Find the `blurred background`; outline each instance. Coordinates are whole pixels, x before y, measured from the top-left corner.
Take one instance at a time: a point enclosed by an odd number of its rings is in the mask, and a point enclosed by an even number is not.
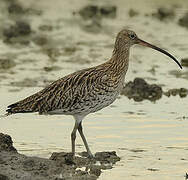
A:
[[[176,57],[183,66],[182,70],[168,57],[158,52],[148,48],[137,46],[131,48],[129,69],[124,83],[133,82],[135,78],[144,78],[144,88],[140,90],[143,97],[134,89],[129,93],[125,90],[116,102],[109,107],[97,113],[88,116],[84,121],[85,133],[93,152],[113,150],[122,158],[120,162],[116,164],[114,169],[106,171],[98,178],[103,180],[118,178],[119,180],[128,179],[148,179],[182,180],[185,173],[188,168],[187,164],[188,158],[187,154],[188,140],[187,123],[188,117],[187,112],[188,100],[187,96],[188,68],[188,0],[182,0],[95,0],[26,0],[0,0],[0,100],[0,114],[4,114],[7,106],[40,90],[53,81],[75,71],[102,63],[108,60],[111,56],[116,35],[124,27],[135,31],[139,38],[166,50]],[[21,153],[29,155],[37,155],[41,157],[48,157],[53,151],[70,151],[70,133],[74,123],[72,117],[66,116],[38,116],[34,114],[17,114],[0,120],[0,132],[6,133],[12,136],[16,147]],[[77,151],[84,151],[82,141],[77,139]],[[156,84],[159,90],[153,88],[149,84]]]

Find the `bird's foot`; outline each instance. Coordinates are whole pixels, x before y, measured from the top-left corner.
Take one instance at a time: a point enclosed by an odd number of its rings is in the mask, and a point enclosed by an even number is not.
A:
[[[72,160],[76,159],[75,158],[75,153],[71,152],[70,155]]]
[[[91,159],[94,159],[94,157],[92,153],[91,152],[87,152],[85,151],[78,154],[80,155],[80,156]]]
[[[94,159],[94,155],[90,152],[88,152],[88,158],[90,159]]]

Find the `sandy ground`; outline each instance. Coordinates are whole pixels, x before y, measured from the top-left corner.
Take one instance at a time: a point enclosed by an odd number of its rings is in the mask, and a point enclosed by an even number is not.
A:
[[[0,16],[1,24],[0,59],[10,59],[10,68],[0,68],[0,114],[4,114],[6,106],[36,92],[50,82],[77,70],[99,64],[110,58],[116,34],[124,27],[134,30],[140,38],[161,47],[167,50],[180,60],[187,57],[188,29],[177,24],[178,20],[187,12],[188,6],[187,2],[182,0],[178,2],[174,0],[165,1],[149,1],[145,0],[139,1],[124,0],[110,1],[80,1],[74,0],[66,1],[56,0],[52,1],[40,0],[36,1],[28,0],[28,2],[21,0],[23,7],[35,9],[24,15],[10,15],[7,11],[7,4],[1,1],[2,12]],[[164,96],[156,102],[145,101],[135,102],[121,95],[118,100],[111,106],[97,113],[89,115],[84,121],[85,134],[93,152],[102,151],[116,151],[121,160],[110,170],[104,170],[99,179],[104,180],[117,179],[142,180],[180,180],[185,179],[184,175],[188,170],[188,161],[187,98],[169,97]],[[66,116],[39,116],[35,114],[18,114],[0,120],[0,132],[11,135],[18,151],[23,154],[32,156],[49,157],[52,152],[70,151],[70,133],[74,123],[72,117]],[[176,64],[167,57],[150,49],[135,46],[131,49],[130,66],[126,78],[126,82],[137,77],[142,77],[150,83],[156,83],[162,86],[164,90],[183,87],[187,89],[188,72],[186,67],[180,70]],[[25,39],[20,43],[8,43],[4,41],[3,29],[15,23],[15,19],[22,19],[31,25],[32,32],[28,38],[28,43]],[[90,20],[83,20],[78,13],[80,9],[89,4],[94,4],[98,6],[114,5],[117,9],[117,15],[114,19],[104,17],[97,19],[97,23]],[[175,16],[161,21],[153,15],[161,6],[169,8],[175,12]],[[82,142],[78,137],[76,148],[77,152],[85,151]],[[139,14],[131,17],[128,12],[132,8]]]

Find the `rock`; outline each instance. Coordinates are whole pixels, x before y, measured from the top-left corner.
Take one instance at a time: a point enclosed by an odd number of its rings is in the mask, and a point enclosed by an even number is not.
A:
[[[32,171],[33,169],[36,165],[35,161],[32,159],[25,159],[27,160],[23,161],[23,169],[26,171]]]
[[[182,88],[178,89],[174,88],[176,89],[171,89],[166,92],[162,93],[165,95],[169,97],[171,96],[175,96],[178,95],[182,98],[187,96],[188,94],[188,89]]]
[[[88,32],[95,33],[99,33],[101,31],[102,27],[102,18],[114,18],[116,17],[116,13],[117,9],[116,6],[109,6],[111,5],[104,6],[88,5],[84,7],[78,12],[80,15],[85,21],[81,22],[81,28],[86,31]]]
[[[181,26],[188,28],[188,11],[183,17],[179,19],[178,24]]]
[[[114,164],[118,161],[120,161],[120,158],[117,156],[115,151],[111,151],[113,152],[97,152],[95,155],[95,159],[101,162],[102,163],[110,163]]]
[[[15,66],[16,66],[16,64],[13,60],[9,59],[0,59],[0,71],[1,69],[5,70],[9,69]]]
[[[100,166],[94,165],[90,167],[90,169],[89,173],[92,174],[96,175],[98,178],[100,176],[102,171],[101,170]]]
[[[159,169],[153,168],[149,168],[146,170],[153,171],[159,171]]]
[[[144,79],[140,78],[134,78],[136,79],[132,82],[128,82],[124,87],[121,93],[121,94],[126,96],[131,99],[134,99],[136,101],[141,101],[145,99],[147,99],[151,101],[155,101],[161,98],[162,96],[162,88],[159,86],[155,84],[149,85]]]
[[[56,161],[59,166],[61,166],[64,164],[71,166],[80,167],[87,167],[90,173],[96,176],[100,176],[101,172],[101,170],[112,169],[113,165],[114,164],[118,161],[120,161],[120,158],[117,156],[115,151],[111,151],[113,152],[97,152],[94,157],[94,159],[87,158],[87,152],[85,152],[79,153],[81,157],[76,156],[73,161],[72,154],[73,153],[67,153],[63,152],[57,153],[53,153],[50,159]],[[100,164],[96,166],[96,162],[100,162]],[[84,173],[84,171],[81,172]]]
[[[170,95],[175,96],[179,93],[179,90],[177,89],[171,89],[168,91]]]
[[[53,26],[51,25],[40,25],[39,28],[39,30],[44,31],[52,31],[53,30]]]
[[[61,152],[59,153],[54,152],[54,154],[53,152],[50,158],[51,160],[58,161],[62,164],[62,163],[68,165],[75,165],[75,162],[73,162],[73,158],[72,153]]]
[[[48,57],[52,59],[56,59],[54,58],[60,55],[60,54],[59,50],[56,48],[51,47],[49,48],[44,49],[45,53],[45,55],[46,53]]]
[[[180,88],[179,92],[179,96],[182,98],[187,96],[188,94],[188,89],[182,88]]]
[[[90,19],[94,17],[99,15],[100,14],[100,10],[98,6],[94,5],[90,5],[86,6],[79,11],[80,16],[84,19]]]
[[[167,8],[162,7],[158,8],[157,12],[152,14],[152,16],[157,18],[162,21],[166,19],[171,19],[175,17],[175,14],[174,9],[170,8]]]
[[[86,21],[84,21],[84,22],[81,26],[82,29],[88,32],[93,33],[97,33],[101,32],[102,27],[101,22],[101,18],[93,18],[93,19]]]
[[[181,59],[181,65],[187,67],[188,67],[188,58],[185,58]]]
[[[31,33],[31,29],[30,25],[26,22],[21,21],[17,21],[16,23],[15,30],[18,34],[19,35],[26,36],[24,35],[29,35]]]
[[[64,50],[64,55],[68,55],[69,56],[73,54],[77,51],[77,47],[75,46],[71,46],[69,47],[65,47]]]
[[[29,24],[25,22],[21,21],[18,21],[14,24],[16,25],[12,25],[8,28],[6,28],[3,30],[3,34],[8,40],[14,37],[25,36],[30,34],[31,32],[31,28]]]
[[[112,6],[108,5],[109,6],[102,6],[100,9],[101,16],[109,18],[115,18],[117,13],[117,7],[116,6]]]
[[[41,15],[42,13],[42,11],[41,10],[37,10],[32,8],[26,8],[23,6],[22,5],[20,2],[21,1],[15,0],[5,0],[8,5],[8,12],[9,14],[14,16],[16,15],[21,17],[21,16],[29,14],[36,15]]]
[[[78,154],[83,157],[87,157],[88,155],[89,154],[85,151],[81,152]]]
[[[89,5],[87,6],[86,6],[79,11],[80,16],[84,19],[88,19],[97,18],[95,17],[100,18],[104,17],[107,18],[115,18],[117,13],[117,7],[113,5],[101,6],[102,7],[94,5]]]
[[[37,36],[36,36],[32,39],[34,43],[40,46],[43,46],[48,44],[48,40],[46,36],[39,35]]]
[[[133,17],[138,15],[139,14],[138,11],[135,10],[131,8],[128,13],[129,15],[129,17]]]
[[[0,133],[0,180],[13,180],[11,179],[18,180],[54,180],[97,180],[101,173],[101,169],[108,169],[112,168],[112,164],[113,164],[121,159],[116,155],[116,152],[97,152],[94,159],[90,159],[86,157],[81,157],[77,156],[73,159],[72,153],[61,152],[57,153],[53,153],[49,159],[42,158],[36,157],[30,157],[17,153],[16,149],[12,145],[12,141],[11,136]],[[81,153],[83,155],[87,153]]]
[[[0,133],[0,153],[2,151],[15,152],[16,154],[17,150],[13,147],[13,142],[11,137],[10,136],[6,134]]]
[[[10,179],[6,176],[2,174],[0,174],[0,180],[8,180]]]
[[[102,25],[101,24],[101,20],[102,18],[100,12],[100,8],[98,6],[94,5],[90,5],[86,6],[79,11],[80,16],[85,20],[82,22],[81,23],[81,28],[86,31],[88,32],[95,33],[99,33],[101,30]]]
[[[10,5],[8,7],[8,12],[11,14],[21,14],[25,13],[25,11],[23,7],[17,2],[12,2],[14,3],[10,3]]]
[[[155,84],[153,84],[149,85],[144,79],[140,78],[135,78],[135,79],[132,83],[131,81],[126,84],[123,89],[121,93],[121,94],[126,96],[130,99],[132,99],[135,101],[141,101],[145,99],[152,101],[155,101],[161,98],[163,94],[168,97],[173,96],[179,95],[182,98],[187,96],[188,94],[188,89],[184,88],[174,89],[169,89],[168,91],[164,92],[163,92],[161,87]]]

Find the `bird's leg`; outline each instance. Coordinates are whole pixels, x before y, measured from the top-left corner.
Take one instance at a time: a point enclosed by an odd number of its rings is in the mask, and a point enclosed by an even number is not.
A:
[[[78,130],[83,141],[86,149],[89,156],[89,158],[93,158],[94,157],[91,152],[89,148],[88,144],[85,137],[83,133],[82,126],[82,122],[80,122],[78,128]]]
[[[72,150],[73,158],[75,155],[75,144],[76,136],[76,132],[78,128],[79,125],[77,121],[75,121],[75,125],[71,134]]]

